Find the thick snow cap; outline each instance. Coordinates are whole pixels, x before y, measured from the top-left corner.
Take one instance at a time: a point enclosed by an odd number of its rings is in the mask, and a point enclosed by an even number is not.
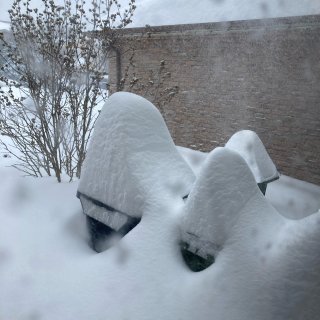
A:
[[[198,177],[190,194],[186,206],[186,211],[182,225],[182,240],[188,243],[191,247],[194,245],[213,255],[215,250],[218,250],[228,237],[228,234],[237,220],[238,214],[241,210],[255,194],[261,195],[252,173],[244,159],[237,153],[226,148],[220,147],[210,152],[202,167]],[[204,256],[201,251],[197,254]]]
[[[195,179],[193,172],[177,151],[166,125],[160,113],[154,105],[140,96],[130,93],[121,92],[113,94],[105,104],[96,123],[94,132],[83,168],[78,191],[105,204],[129,215],[137,217],[141,216],[145,202],[155,193],[164,192],[173,192],[181,198],[188,194]]]
[[[248,130],[242,130],[234,134],[225,145],[226,148],[233,150],[239,153],[244,159],[247,163],[253,174],[257,183],[266,182],[276,179],[280,176],[273,162],[267,152],[263,144],[258,136],[255,132]]]

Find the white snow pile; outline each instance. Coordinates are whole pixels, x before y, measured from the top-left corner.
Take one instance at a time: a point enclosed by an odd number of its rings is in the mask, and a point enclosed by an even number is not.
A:
[[[95,129],[86,157],[78,190],[84,194],[130,216],[139,217],[156,194],[165,189],[177,194],[182,198],[189,193],[195,178],[193,173],[176,149],[165,123],[159,111],[147,100],[134,94],[121,92],[112,95],[105,104],[95,125]]]
[[[21,178],[13,169],[2,167],[10,163],[10,159],[1,159],[0,174],[0,319],[27,320],[33,319],[50,320],[106,320],[153,320],[249,320],[317,320],[320,313],[320,210],[320,187],[308,185],[304,190],[310,197],[304,198],[301,181],[293,193],[296,184],[293,179],[277,185],[277,193],[290,194],[300,203],[314,197],[315,206],[295,220],[289,219],[277,211],[262,194],[246,161],[236,152],[224,147],[213,150],[206,158],[195,182],[189,168],[179,156],[159,116],[144,99],[124,93],[112,96],[108,109],[104,108],[91,147],[98,140],[99,150],[93,150],[86,165],[89,187],[81,181],[79,189],[95,195],[94,191],[102,187],[101,200],[111,200],[127,209],[131,204],[143,212],[141,222],[110,249],[98,254],[89,249],[84,217],[81,213],[80,203],[76,197],[77,183],[56,183],[53,178]],[[204,253],[214,247],[215,262],[202,272],[191,272],[182,258],[179,243],[184,237]],[[115,191],[110,190],[115,198],[102,198],[110,187],[109,183],[125,195],[118,197]],[[190,192],[187,202],[181,198],[185,191]],[[107,139],[115,143],[107,147]],[[106,166],[104,156],[113,170]],[[110,122],[103,114],[111,116]],[[295,206],[289,206],[285,209],[289,211]],[[117,178],[124,184],[116,183]]]
[[[316,212],[320,207],[320,190],[319,186],[299,180],[283,175],[281,175],[279,180],[275,181],[268,185],[268,188],[266,193],[266,197],[276,210],[286,217],[292,219],[300,219],[306,216]],[[290,191],[285,193],[284,190]]]
[[[258,188],[255,180],[245,161],[237,153],[225,148],[219,148],[210,153],[189,196],[182,220],[182,237],[202,251],[217,250],[210,253],[215,255],[215,263],[203,273],[202,283],[207,291],[206,298],[197,314],[199,319],[210,319],[209,308],[211,312],[211,319],[317,319],[320,311],[320,252],[318,248],[320,220],[320,211],[301,220],[289,220],[278,213],[268,202]],[[202,243],[210,243],[209,247],[199,248]],[[201,304],[200,298],[197,303]]]
[[[250,130],[241,130],[234,134],[225,145],[226,148],[233,150],[239,153],[244,159],[251,170],[254,176],[257,183],[271,181],[279,177],[277,170],[260,139],[256,133]]]
[[[163,192],[154,196],[154,205],[142,219],[141,223],[111,249],[99,254],[92,253],[87,244],[79,201],[74,196],[78,184],[58,184],[49,178],[42,179],[20,178],[13,176],[9,169],[1,169],[0,234],[0,319],[58,319],[75,320],[101,319],[116,320],[126,319],[193,320],[226,320],[269,319],[284,320],[317,319],[320,310],[319,255],[318,245],[319,239],[320,212],[296,221],[283,218],[270,206],[259,190],[251,173],[244,161],[240,156],[224,147],[211,153],[192,191],[186,204],[179,198]],[[179,230],[183,229],[185,219],[193,219],[190,209],[198,203],[199,217],[194,222],[205,236],[209,227],[204,223],[210,214],[208,222],[217,233],[216,237],[209,234],[206,240],[210,239],[220,244],[215,263],[202,272],[194,273],[187,268],[181,256],[178,243],[181,239]],[[227,191],[240,181],[233,176],[234,171],[242,171],[241,187],[247,187],[242,196],[236,195],[232,204],[227,203],[233,199],[233,194]],[[219,202],[220,206],[206,207],[207,199],[200,192],[208,187],[207,193]],[[205,178],[205,171],[213,179]],[[218,217],[223,212],[227,217]],[[214,189],[209,183],[214,181]]]
[[[253,174],[257,183],[269,182],[279,178],[279,174],[274,164],[266,150],[262,142],[256,133],[250,130],[242,130],[235,133],[228,141],[225,146],[227,148],[240,154],[246,162]],[[177,146],[177,149],[184,159],[192,169],[195,175],[198,176],[203,165],[208,155],[208,153],[198,151],[183,147]]]

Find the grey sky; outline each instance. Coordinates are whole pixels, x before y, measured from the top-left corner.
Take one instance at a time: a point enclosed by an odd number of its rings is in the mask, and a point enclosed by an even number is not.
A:
[[[228,20],[250,19],[268,17],[272,17],[313,14],[320,14],[320,0],[136,0],[137,9],[135,14],[133,26],[143,26],[147,24],[154,25],[159,25],[183,23],[187,23],[206,22]],[[12,3],[12,0],[0,0],[0,20],[9,20],[7,12]],[[31,0],[35,7],[39,7],[42,0]],[[63,4],[64,0],[55,0],[58,4]],[[127,0],[122,0],[124,6]]]

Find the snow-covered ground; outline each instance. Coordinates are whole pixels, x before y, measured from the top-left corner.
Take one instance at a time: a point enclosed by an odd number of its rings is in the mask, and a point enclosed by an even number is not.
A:
[[[0,319],[12,320],[27,319],[116,319],[216,319],[205,313],[211,310],[203,310],[201,316],[197,316],[199,309],[207,307],[210,299],[216,299],[215,295],[207,296],[208,290],[216,285],[211,276],[213,267],[199,274],[192,274],[185,266],[179,255],[178,247],[174,245],[177,233],[177,220],[179,208],[159,208],[159,218],[142,223],[121,242],[119,246],[107,252],[96,254],[88,248],[84,217],[81,213],[80,203],[76,197],[77,182],[59,184],[52,178],[23,178],[13,169],[2,167],[0,171],[1,176],[0,193]],[[316,211],[320,206],[320,188],[313,185],[309,185],[291,178],[282,176],[279,181],[270,185],[270,195],[275,194],[276,203],[285,212],[296,212],[302,215]],[[228,288],[219,288],[218,295],[228,295]],[[232,308],[241,310],[241,306],[231,305]],[[8,159],[2,159],[2,166]],[[188,316],[184,310],[188,310]]]
[[[140,224],[111,249],[99,254],[89,248],[85,221],[79,200],[75,197],[79,182],[58,184],[54,178],[37,178],[23,177],[15,169],[7,167],[13,160],[0,151],[0,320],[89,320],[93,319],[124,320],[179,320],[318,320],[320,312],[320,282],[319,229],[320,187],[285,176],[270,184],[267,190],[266,199],[257,191],[244,163],[232,153],[218,150],[210,154],[205,167],[210,176],[201,171],[203,162],[208,158],[207,154],[184,148],[178,148],[196,175],[202,177],[186,204],[166,193],[156,194]],[[311,14],[320,13],[319,0],[301,1],[277,0],[267,1],[207,0],[194,4],[183,1],[168,1],[140,0],[133,26],[220,21]],[[204,230],[210,241],[218,241],[221,249],[214,264],[204,271],[196,273],[191,272],[183,261],[178,244],[181,239],[181,232],[192,229],[196,232]],[[234,190],[237,176],[226,166],[230,162],[241,168],[243,199],[229,193]],[[223,201],[215,212],[219,225],[215,226],[218,237],[210,233],[212,220],[203,219],[217,203]],[[211,194],[209,203],[201,192],[201,188]],[[0,22],[0,29],[9,30],[9,24]],[[9,3],[3,1],[0,5],[2,9],[8,9]],[[197,218],[198,210],[203,220],[192,220],[193,216]],[[224,186],[225,190],[217,190],[216,185]],[[233,219],[225,219],[229,213]]]
[[[128,319],[191,320],[244,320],[251,319],[264,320],[277,319],[285,320],[316,319],[319,313],[319,296],[320,292],[319,273],[320,258],[318,249],[320,216],[314,213],[320,209],[320,187],[284,176],[269,185],[266,200],[259,191],[247,166],[235,153],[224,148],[215,151],[208,156],[188,149],[179,148],[184,151],[189,164],[196,163],[200,179],[196,182],[199,186],[190,194],[190,198],[186,203],[169,193],[155,194],[140,224],[112,248],[98,255],[89,248],[84,218],[76,193],[78,182],[58,184],[54,178],[33,178],[21,177],[20,173],[7,166],[13,159],[1,157],[0,165],[0,319],[11,320],[30,319],[75,320],[101,319],[116,320]],[[217,233],[224,232],[218,240],[224,242],[215,264],[200,273],[192,273],[183,261],[179,248],[181,222],[196,209],[202,216],[210,212],[210,205],[221,206],[214,211],[220,224]],[[240,168],[242,197],[238,197],[233,191],[239,178],[239,171],[231,168]],[[194,222],[206,229],[211,230],[205,220]],[[204,172],[198,167],[202,157],[206,159]],[[213,195],[207,202],[201,189]],[[290,220],[285,217],[307,217],[305,220]],[[191,225],[188,221],[182,225],[182,230]],[[234,218],[225,220],[229,213]],[[280,210],[280,215],[272,206]]]

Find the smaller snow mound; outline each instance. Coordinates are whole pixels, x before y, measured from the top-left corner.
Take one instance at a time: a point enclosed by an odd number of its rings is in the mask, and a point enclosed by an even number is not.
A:
[[[278,178],[279,174],[275,166],[267,152],[263,144],[258,136],[255,132],[248,130],[242,130],[234,134],[225,145],[226,148],[233,150],[237,152],[244,158],[255,177],[257,183],[267,182]]]
[[[259,190],[252,174],[246,163],[239,154],[226,148],[215,148],[208,156],[200,172],[197,180],[189,196],[186,206],[186,212],[182,224],[182,240],[190,245],[190,250],[205,258],[209,254],[214,256],[229,236],[230,231],[238,218],[238,214],[246,204]]]
[[[189,193],[195,178],[193,172],[177,151],[164,121],[160,113],[153,104],[138,95],[121,92],[112,95],[105,104],[96,123],[94,132],[83,168],[78,191],[119,211],[134,217],[140,217],[146,205],[154,195],[163,192],[171,192],[182,198]]]

